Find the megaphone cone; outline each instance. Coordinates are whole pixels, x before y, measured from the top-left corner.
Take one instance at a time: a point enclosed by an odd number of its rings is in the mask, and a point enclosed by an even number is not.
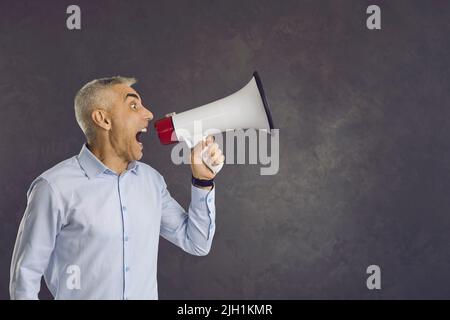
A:
[[[272,119],[260,76],[255,71],[251,80],[248,84],[238,91],[226,97],[199,107],[157,120],[154,125],[157,131],[161,143],[166,145],[180,141],[185,141],[192,145],[192,138],[194,134],[194,122],[200,122],[203,133],[212,129],[222,132],[239,129],[248,129],[250,128],[269,131],[274,128]]]

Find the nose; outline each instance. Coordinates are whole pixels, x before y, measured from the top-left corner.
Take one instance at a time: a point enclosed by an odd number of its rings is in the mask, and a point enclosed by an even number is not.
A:
[[[153,113],[146,108],[144,106],[143,110],[144,108],[144,116],[147,121],[151,121],[154,118]]]

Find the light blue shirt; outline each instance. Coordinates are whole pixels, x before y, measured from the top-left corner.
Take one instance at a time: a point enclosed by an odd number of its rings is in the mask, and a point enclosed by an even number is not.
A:
[[[12,259],[10,274],[10,294],[12,299],[38,299],[42,274],[50,291],[56,299],[157,299],[157,263],[159,235],[191,254],[201,256],[209,254],[215,229],[215,187],[210,191],[191,186],[191,202],[187,213],[171,196],[163,177],[149,165],[136,161],[130,162],[127,169],[119,176],[99,161],[84,144],[79,154],[58,164],[45,172],[32,182],[27,194],[27,206],[19,228]]]

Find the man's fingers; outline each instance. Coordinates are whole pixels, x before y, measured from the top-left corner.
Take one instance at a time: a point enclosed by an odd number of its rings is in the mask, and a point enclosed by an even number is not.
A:
[[[224,161],[225,157],[224,157],[221,149],[220,149],[218,144],[213,141],[215,140],[214,136],[210,135],[204,140],[196,146],[198,151],[206,152],[208,152],[204,155],[210,159],[212,164],[215,165],[221,164]],[[198,157],[194,157],[194,164],[197,164],[197,161],[202,161],[201,157],[196,156]],[[198,156],[200,153],[195,152]],[[205,148],[209,148],[206,151]]]
[[[218,165],[224,162],[225,157],[223,156],[225,155],[219,154],[221,155],[217,155],[211,158],[212,160],[212,164],[214,165]]]
[[[214,136],[210,135],[209,135],[196,145],[196,147],[201,147],[202,150],[206,147],[214,143],[215,139]]]
[[[214,136],[210,135],[208,137],[207,135],[206,141],[206,145],[210,145],[210,144],[214,143],[215,139]]]
[[[213,156],[215,156],[220,157],[218,156],[222,155],[222,150],[218,147],[217,147],[214,152]]]
[[[209,150],[209,156],[211,157],[215,155],[218,151],[219,149],[220,151],[218,144],[216,143],[212,143],[214,144],[210,145]]]
[[[221,160],[223,156],[222,151],[221,149],[217,148],[214,153],[215,154],[210,154],[211,161],[214,163],[220,163]]]
[[[210,135],[208,136],[201,141],[202,142],[197,144],[199,145],[201,144],[203,150],[206,146],[207,146],[213,143],[214,141],[214,137]]]

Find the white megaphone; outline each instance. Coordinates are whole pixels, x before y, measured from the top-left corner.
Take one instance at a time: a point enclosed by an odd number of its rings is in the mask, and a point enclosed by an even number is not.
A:
[[[205,137],[205,132],[212,130],[222,132],[239,129],[248,129],[250,128],[269,131],[274,128],[272,119],[261,80],[257,72],[255,71],[251,80],[247,85],[238,91],[226,97],[199,107],[177,114],[157,120],[154,125],[157,131],[161,143],[165,145],[183,141],[191,148],[200,141],[195,124],[200,124],[202,132],[201,136]],[[221,169],[223,165],[214,166],[206,159],[202,159],[205,163],[212,171],[216,173]]]

